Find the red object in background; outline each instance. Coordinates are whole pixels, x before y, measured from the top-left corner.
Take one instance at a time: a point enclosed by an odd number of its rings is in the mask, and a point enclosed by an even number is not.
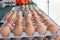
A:
[[[20,0],[16,0],[16,4],[19,4],[20,2]]]
[[[29,1],[31,0],[16,0],[16,4],[26,4],[31,3]]]
[[[21,0],[21,4],[25,4],[25,0]]]

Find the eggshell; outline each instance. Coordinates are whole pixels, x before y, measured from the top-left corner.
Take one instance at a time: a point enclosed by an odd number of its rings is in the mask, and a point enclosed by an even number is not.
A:
[[[29,6],[27,4],[25,7],[25,10],[29,10]]]
[[[46,26],[43,24],[42,23],[39,19],[39,18],[36,12],[34,11],[33,10],[33,15],[32,13],[34,20],[35,24],[36,22],[37,27],[36,31],[37,29],[37,31],[40,35],[44,35],[47,30]]]
[[[33,4],[33,8],[38,14],[38,8],[34,5]]]
[[[32,11],[33,10],[33,6],[30,6],[29,9],[30,10]]]
[[[46,33],[47,29],[44,25],[39,26],[37,27],[37,31],[40,35],[44,35]]]
[[[13,30],[14,35],[16,36],[20,36],[23,31],[23,29],[20,25],[16,25]]]
[[[3,37],[8,37],[8,35],[9,35],[11,31],[9,27],[4,27],[1,29],[1,33]]]
[[[7,23],[2,26],[4,27],[9,27],[10,29],[11,25],[12,24]]]
[[[24,12],[25,8],[25,5],[22,5],[22,9]]]
[[[28,36],[32,36],[34,34],[35,30],[35,29],[32,25],[28,26],[28,29],[26,26],[25,31]]]
[[[23,23],[19,22],[15,22],[16,25],[21,25]]]
[[[25,21],[26,25],[25,23],[26,26],[25,31],[28,36],[32,36],[35,31],[35,29],[33,25],[31,20],[32,16],[29,12],[28,14],[25,15]]]
[[[48,17],[43,14],[40,14],[40,17],[44,20],[42,21],[49,20]]]
[[[52,24],[54,24],[50,21],[48,20],[43,22],[48,26]]]
[[[53,24],[48,26],[48,32],[49,30],[52,34],[56,34],[58,30],[58,29],[57,25]]]
[[[6,20],[14,13],[11,11],[9,12],[8,12],[4,18],[4,20]]]
[[[55,38],[53,39],[55,40],[60,40],[60,35],[59,35]]]
[[[8,23],[13,24],[13,19],[14,21],[13,17],[9,17],[7,21]]]

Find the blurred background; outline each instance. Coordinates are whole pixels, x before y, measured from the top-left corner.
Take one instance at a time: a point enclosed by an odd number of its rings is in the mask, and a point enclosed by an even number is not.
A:
[[[60,0],[32,0],[35,1],[33,2],[37,4],[39,8],[41,8],[48,16],[49,14],[49,18],[50,16],[60,27]],[[49,5],[48,6],[48,1],[49,1]],[[48,10],[48,8],[49,8],[49,9]],[[49,11],[49,12],[48,13],[48,11]]]

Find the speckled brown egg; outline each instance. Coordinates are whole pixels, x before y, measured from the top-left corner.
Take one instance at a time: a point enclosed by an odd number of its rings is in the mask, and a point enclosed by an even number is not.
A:
[[[9,27],[4,27],[1,29],[1,33],[3,37],[7,37],[10,33],[11,31]]]
[[[60,40],[60,35],[59,35],[57,36],[55,36],[57,37],[53,39],[55,40]]]

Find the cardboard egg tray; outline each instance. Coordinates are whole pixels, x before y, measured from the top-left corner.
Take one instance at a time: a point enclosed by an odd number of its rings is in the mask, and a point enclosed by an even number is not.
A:
[[[27,36],[27,35],[24,31],[21,35],[21,36],[16,37],[16,35],[15,37],[12,31],[8,36],[9,37],[2,37],[1,33],[0,35],[0,39],[3,38],[1,39],[8,40],[13,40],[11,39],[16,40],[22,40],[24,38],[27,40],[34,40],[34,38],[37,38],[37,40],[44,40],[46,36],[47,38],[47,35],[50,39],[51,40],[55,40],[53,39],[57,37],[56,36],[60,35],[60,28],[58,27],[59,29],[56,34],[51,34],[50,31],[48,31],[43,35],[39,35],[39,33],[37,32],[33,32],[35,33],[31,36]],[[19,9],[20,7],[20,5],[19,7],[13,7],[12,10],[15,11],[21,10]],[[39,9],[41,13],[45,14],[48,18],[52,21],[50,17],[47,16],[44,12]],[[24,21],[25,23],[24,18],[23,16],[23,23],[22,21],[23,27],[24,28],[25,28],[25,24]],[[36,28],[37,27],[34,22],[32,17],[33,26]],[[1,26],[3,27],[3,25],[7,22],[3,20],[5,19],[3,18],[1,22],[5,23]],[[11,29],[13,32],[13,28],[14,28],[12,25]],[[55,22],[53,20],[53,24],[54,23],[58,26]],[[40,17],[40,21],[44,21],[42,20],[41,20],[40,16],[39,19]],[[44,22],[43,24],[45,24]],[[24,12],[23,11],[23,13],[24,13]]]

